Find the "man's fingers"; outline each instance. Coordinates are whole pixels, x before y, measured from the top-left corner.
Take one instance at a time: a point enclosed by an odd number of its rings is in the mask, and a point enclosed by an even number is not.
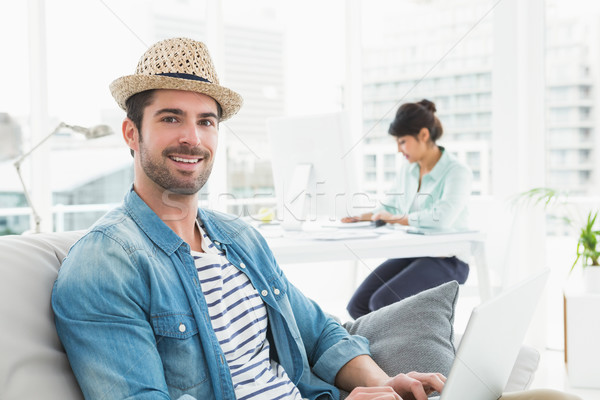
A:
[[[423,387],[425,392],[430,393],[434,391],[441,392],[443,388],[446,381],[446,377],[442,374],[438,373],[429,373],[411,372],[406,375],[420,382]]]
[[[381,387],[358,387],[353,390],[347,398],[347,400],[403,400],[391,387],[387,386],[383,386]]]
[[[419,380],[411,377],[410,379],[409,388],[410,391],[416,400],[427,400],[428,396],[423,383]]]

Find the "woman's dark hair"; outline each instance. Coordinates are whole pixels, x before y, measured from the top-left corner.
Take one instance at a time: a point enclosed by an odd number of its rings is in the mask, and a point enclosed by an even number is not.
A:
[[[422,128],[428,128],[430,135],[430,140],[434,143],[443,135],[443,128],[439,119],[434,114],[436,110],[435,104],[428,100],[424,99],[416,103],[406,103],[399,107],[394,120],[390,125],[388,132],[391,135],[397,137],[409,136],[417,137]]]

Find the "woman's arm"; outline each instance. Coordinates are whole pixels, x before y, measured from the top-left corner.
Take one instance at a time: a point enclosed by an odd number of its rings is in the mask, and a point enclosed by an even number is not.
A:
[[[448,172],[444,178],[443,187],[442,192],[437,194],[438,198],[428,199],[425,197],[434,195],[422,192],[417,194],[416,203],[419,204],[419,197],[423,196],[422,203],[427,204],[422,209],[408,213],[408,224],[421,227],[442,228],[447,228],[452,226],[460,215],[467,205],[470,197],[471,191],[472,174],[467,167],[460,165],[454,165]],[[428,200],[432,200],[431,204]]]
[[[351,216],[345,217],[341,219],[341,222],[346,223],[352,223],[362,221],[371,221],[372,219],[373,213],[365,213],[358,216]]]
[[[382,220],[386,222],[387,223],[391,223],[404,225],[408,225],[408,219],[407,215],[401,215],[393,214],[389,212],[385,211],[383,211],[373,215],[372,219],[375,220]]]

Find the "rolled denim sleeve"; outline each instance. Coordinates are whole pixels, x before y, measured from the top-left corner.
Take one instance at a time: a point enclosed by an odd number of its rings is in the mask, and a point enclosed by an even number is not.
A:
[[[56,328],[78,382],[86,398],[105,398],[170,399],[155,338],[148,316],[149,286],[137,265],[132,261],[131,250],[123,248],[115,240],[97,232],[92,232],[75,245],[63,264],[53,289],[52,304],[55,315]]]
[[[348,335],[348,337],[339,340],[321,355],[313,367],[313,372],[330,384],[334,384],[337,374],[345,364],[354,358],[360,355],[371,355],[369,348],[369,343],[367,339],[361,336],[353,335]]]
[[[361,336],[351,335],[333,318],[329,316],[312,300],[307,297],[284,277],[283,272],[279,269],[280,279],[285,282],[287,295],[293,314],[288,322],[293,324],[292,330],[297,329],[306,353],[308,361],[313,373],[329,384],[333,385],[338,372],[348,361],[360,355],[370,355],[369,344],[367,339]],[[272,261],[276,264],[274,257]]]

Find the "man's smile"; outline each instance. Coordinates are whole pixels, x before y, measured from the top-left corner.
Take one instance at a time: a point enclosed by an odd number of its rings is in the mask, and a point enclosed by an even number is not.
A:
[[[192,164],[197,163],[203,159],[201,158],[184,158],[176,156],[170,156],[168,157],[174,161]]]

